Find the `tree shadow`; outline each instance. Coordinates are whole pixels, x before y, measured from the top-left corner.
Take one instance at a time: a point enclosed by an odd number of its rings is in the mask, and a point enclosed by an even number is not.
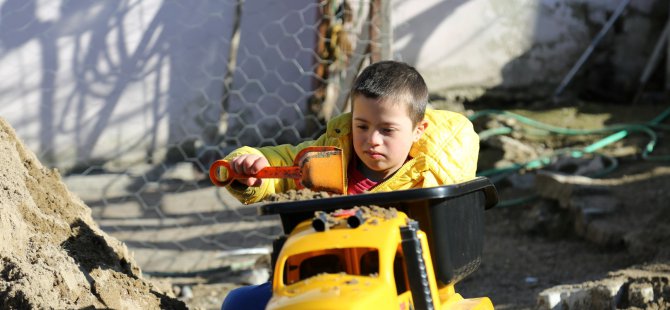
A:
[[[82,165],[100,162],[95,157],[110,159],[126,154],[131,150],[144,149],[150,162],[154,157],[160,140],[167,139],[168,143],[177,146],[185,141],[197,139],[207,128],[220,126],[222,106],[217,100],[221,95],[223,85],[216,76],[225,74],[229,41],[216,30],[227,29],[228,4],[205,3],[186,5],[176,2],[164,2],[148,11],[139,13],[136,5],[127,1],[108,2],[68,1],[50,7],[40,4],[40,12],[50,11],[49,17],[37,16],[37,1],[20,1],[10,0],[2,3],[0,26],[1,60],[15,50],[19,56],[29,43],[36,41],[42,66],[36,74],[40,75],[38,122],[39,155],[48,165],[55,165],[57,155],[65,152],[73,155],[70,161]],[[109,154],[100,154],[100,149],[110,150],[105,144],[114,130],[120,131],[140,131],[132,138],[115,148]],[[137,38],[131,30],[138,14],[144,30]],[[16,129],[20,131],[32,121],[18,123]],[[142,98],[137,98],[138,87],[142,87]],[[135,124],[142,114],[144,125]],[[72,77],[71,84],[67,83],[62,77]],[[210,15],[212,11],[225,12],[220,15]],[[142,100],[133,106],[129,100]],[[167,123],[167,137],[165,129],[161,129]],[[204,42],[206,46],[195,46]]]

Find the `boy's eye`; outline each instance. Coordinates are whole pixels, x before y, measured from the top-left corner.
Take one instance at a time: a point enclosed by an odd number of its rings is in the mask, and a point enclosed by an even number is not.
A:
[[[366,125],[356,125],[356,128],[363,130],[365,130],[369,127]]]
[[[381,132],[385,134],[389,134],[393,132],[394,131],[396,130],[392,128],[384,128],[380,130],[382,131]]]

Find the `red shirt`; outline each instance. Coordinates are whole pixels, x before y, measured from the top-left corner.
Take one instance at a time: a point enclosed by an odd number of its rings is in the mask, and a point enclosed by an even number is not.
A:
[[[378,184],[378,182],[373,181],[364,176],[362,172],[357,168],[358,162],[357,157],[354,155],[348,166],[347,170],[348,184],[348,189],[347,193],[350,195],[360,194],[368,191]]]

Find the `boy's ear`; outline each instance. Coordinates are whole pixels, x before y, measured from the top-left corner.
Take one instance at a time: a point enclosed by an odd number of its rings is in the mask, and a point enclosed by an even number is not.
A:
[[[415,129],[414,136],[414,142],[417,142],[421,137],[425,131],[428,126],[428,122],[425,120],[421,120],[417,125]]]

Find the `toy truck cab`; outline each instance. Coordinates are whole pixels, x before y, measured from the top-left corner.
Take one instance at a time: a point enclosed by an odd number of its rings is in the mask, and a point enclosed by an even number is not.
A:
[[[315,309],[330,305],[335,309],[408,309],[411,302],[411,294],[403,260],[399,227],[406,225],[408,218],[402,213],[397,213],[393,218],[372,216],[359,227],[351,228],[343,221],[332,226],[324,233],[320,233],[313,228],[310,221],[305,221],[297,226],[287,240],[276,262],[273,284],[273,298],[268,308],[273,309]]]
[[[480,178],[456,185],[391,192],[267,204],[260,207],[261,214],[279,214],[286,235],[275,243],[274,271],[272,280],[273,296],[266,309],[493,309],[491,302],[487,297],[466,299],[454,291],[454,284],[475,270],[479,265],[483,243],[483,210],[497,204],[497,195],[493,186],[487,179]]]

